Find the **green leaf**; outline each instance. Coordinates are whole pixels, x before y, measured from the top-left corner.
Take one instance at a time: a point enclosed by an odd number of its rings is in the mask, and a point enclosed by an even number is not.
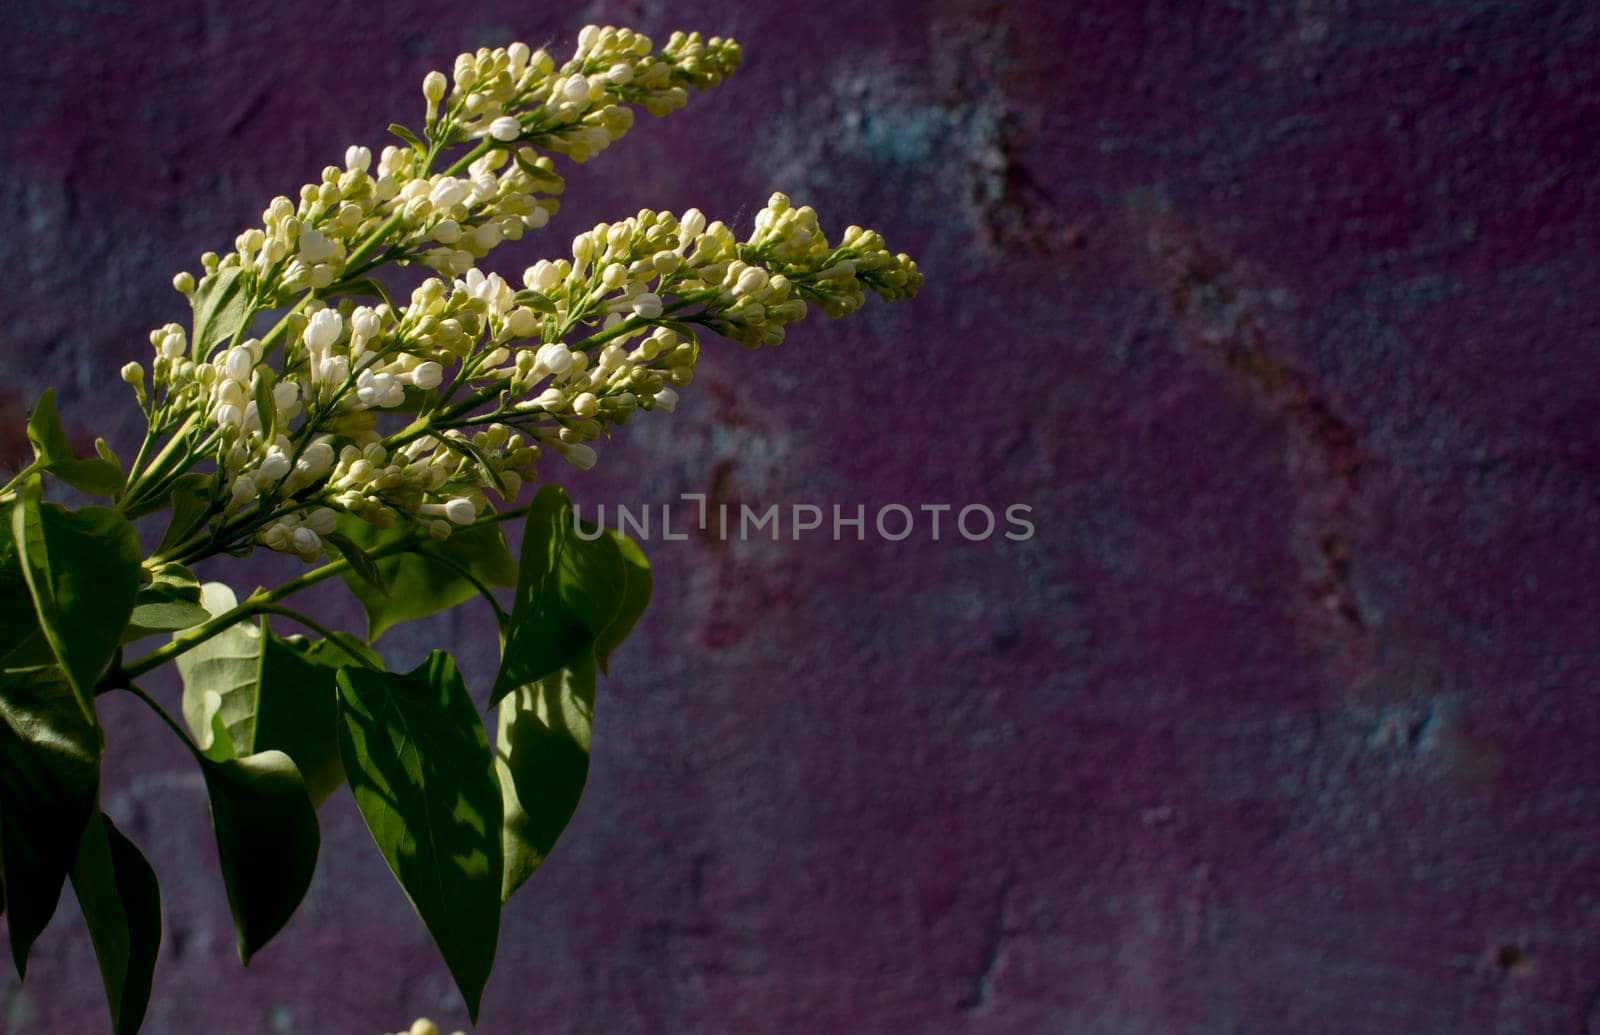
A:
[[[94,723],[93,697],[96,683],[113,659],[130,616],[140,582],[140,546],[134,529],[120,513],[107,508],[89,507],[74,511],[40,500],[41,488],[37,476],[25,483],[12,512],[12,529],[39,623],[89,722]]]
[[[608,530],[607,534],[612,536],[618,548],[624,575],[623,587],[617,612],[612,620],[598,636],[595,645],[596,659],[602,672],[609,674],[608,664],[611,653],[625,640],[647,608],[652,595],[653,581],[648,560],[636,542],[619,532]]]
[[[182,713],[199,749],[209,758],[219,760],[252,753],[259,694],[262,629],[258,623],[245,618],[178,656],[175,661],[183,686]],[[223,583],[212,582],[202,585],[202,606],[210,613],[221,616],[238,605],[233,591]],[[216,718],[220,717],[225,738],[217,736]]]
[[[151,634],[187,629],[206,621],[212,616],[201,603],[202,591],[199,582],[187,568],[173,562],[156,567],[152,572],[152,581],[138,590],[129,624],[122,637],[124,643]]]
[[[385,596],[389,596],[389,589],[377,564],[360,546],[343,533],[336,531],[322,537],[324,542],[331,543],[349,564],[352,571],[370,586]]]
[[[0,673],[0,839],[0,869],[4,874],[9,912],[7,922],[12,952],[19,976],[24,975],[30,947],[54,914],[61,887],[72,865],[83,830],[95,808],[103,743],[98,729],[84,717],[72,689],[54,666]]]
[[[505,870],[502,893],[507,900],[546,858],[578,806],[588,773],[597,664],[603,671],[611,652],[625,639],[648,605],[652,587],[649,565],[638,545],[626,537],[584,525],[580,536],[567,497],[558,487],[548,486],[537,495],[524,532],[517,597],[492,698],[499,700],[496,767],[503,797]]]
[[[29,419],[26,430],[40,467],[73,487],[92,495],[112,496],[121,490],[125,479],[120,466],[106,447],[96,459],[80,459],[73,453],[56,410],[54,388],[44,390]],[[97,442],[97,450],[104,444]]]
[[[493,762],[483,724],[451,657],[436,650],[415,671],[402,675],[349,666],[339,671],[340,749],[356,803],[381,852],[441,951],[475,1023],[481,996],[493,963],[499,928],[502,877],[501,806]]]
[[[336,674],[342,666],[363,664],[382,665],[376,655],[356,637],[335,632],[336,641],[310,640],[300,636],[281,637],[269,632],[264,642],[260,698],[253,749],[273,748],[287,752],[299,767],[314,802],[320,805],[343,783],[345,775],[338,747],[337,695]]]
[[[237,623],[178,657],[177,664],[184,687],[182,712],[199,749],[213,761],[275,749],[289,755],[299,769],[313,801],[320,805],[344,780],[337,744],[335,672],[341,665],[381,662],[358,638],[341,633],[332,641],[277,636],[264,619]],[[218,582],[204,586],[206,605],[220,615],[237,604],[230,589]]]
[[[123,470],[121,460],[103,437],[97,437],[94,442],[95,449],[99,458],[116,469],[120,477],[125,477],[121,474]]]
[[[466,569],[488,586],[508,586],[516,582],[516,568],[498,524],[461,528],[444,541],[419,543],[415,551],[387,556],[375,561],[383,581],[388,587],[388,595],[379,592],[354,572],[346,572],[343,579],[360,601],[368,618],[368,639],[373,642],[394,624],[427,616],[454,606],[470,598],[477,590],[450,562]],[[352,515],[342,515],[338,530],[370,554],[402,533],[384,532]]]
[[[175,480],[168,496],[173,514],[168,526],[157,548],[157,553],[163,553],[183,543],[197,531],[208,516],[211,501],[210,476],[191,471]]]
[[[427,149],[420,139],[410,130],[404,126],[397,123],[388,126],[388,132],[410,145],[419,155],[426,156]]]
[[[516,293],[514,297],[517,303],[531,308],[540,313],[553,313],[558,312],[555,303],[547,296],[540,292],[530,289],[525,289]]]
[[[502,795],[504,871],[501,895],[507,901],[541,864],[576,811],[588,776],[596,667],[592,656],[568,668],[511,692],[499,704],[495,765]]]
[[[237,267],[228,267],[202,277],[191,298],[194,315],[191,339],[191,359],[197,362],[207,359],[216,345],[233,337],[250,313],[250,303],[241,269]]]
[[[490,699],[491,705],[513,690],[534,683],[563,668],[581,662],[594,651],[599,639],[620,613],[626,590],[627,569],[616,539],[604,533],[589,541],[577,535],[567,495],[559,486],[547,485],[536,495],[525,526],[516,595],[499,670]]]
[[[119,832],[105,815],[96,811],[84,831],[71,875],[74,887],[97,957],[111,1015],[113,1035],[134,1035],[140,1027],[148,1005],[162,929],[159,887],[156,875],[136,846]]]
[[[244,964],[280,930],[294,914],[312,879],[320,843],[316,813],[300,773],[290,756],[275,749],[224,761],[198,756],[208,791],[221,868],[235,926],[238,955]]]

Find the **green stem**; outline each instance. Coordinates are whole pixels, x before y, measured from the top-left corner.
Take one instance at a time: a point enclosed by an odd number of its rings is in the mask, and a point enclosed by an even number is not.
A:
[[[142,442],[128,470],[124,483],[124,489],[120,498],[126,498],[127,494],[126,490],[143,466],[156,439],[154,415],[147,423],[147,430]]]
[[[209,640],[240,621],[260,613],[280,599],[339,574],[348,567],[348,563],[340,560],[302,574],[272,590],[253,595],[232,609],[177,637],[168,643],[123,666],[121,674],[124,678],[131,679],[151,670]]]
[[[131,681],[130,675],[122,686],[141,700],[156,713],[193,754],[199,756],[200,752],[188,734],[165,709],[151,696]]]
[[[287,597],[342,573],[350,567],[348,560],[340,559],[302,574],[269,591],[259,591],[231,610],[175,638],[170,642],[123,666],[116,674],[120,678],[130,680],[151,670],[207,641],[239,621],[259,613]],[[369,551],[369,556],[377,559],[414,549],[418,543],[414,534]],[[458,531],[462,531],[482,525],[496,524],[527,515],[533,508],[529,505],[492,515]]]
[[[12,492],[31,475],[41,468],[41,460],[36,458],[16,474],[0,491],[0,495],[6,495]]]
[[[403,210],[394,213],[351,252],[346,258],[346,270],[356,264],[396,227],[403,221]]]
[[[569,346],[570,351],[586,351],[629,333],[660,322],[665,315],[714,298],[717,293],[708,291],[698,293],[674,300],[671,304],[664,307],[662,316],[648,319],[636,316],[623,321],[608,330],[597,332],[578,341]]]
[[[452,559],[441,554],[433,554],[432,559],[451,569],[472,585],[477,591],[490,605],[494,612],[499,627],[503,631],[507,628],[510,618],[493,594],[490,588],[467,567]]]
[[[403,211],[397,211],[376,229],[347,256],[345,264],[346,271],[356,266],[402,222]],[[480,141],[478,145],[461,157],[445,171],[445,175],[454,175],[489,150],[491,146],[487,141]],[[420,174],[424,176],[428,175],[428,168],[432,162],[431,154]],[[375,267],[370,265],[359,270],[363,272]]]
[[[125,511],[132,505],[138,502],[143,491],[142,487],[151,475],[159,475],[186,438],[190,430],[200,419],[200,414],[196,412],[191,414],[173,434],[167,443],[151,462],[147,472],[142,472],[134,476],[124,488],[124,495],[118,506]]]
[[[493,145],[488,139],[484,139],[445,170],[445,175],[455,175],[474,161],[491,150]]]

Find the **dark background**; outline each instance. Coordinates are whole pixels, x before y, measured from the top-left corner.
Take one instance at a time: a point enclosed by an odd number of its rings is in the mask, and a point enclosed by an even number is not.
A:
[[[747,69],[666,122],[652,120],[571,178],[566,208],[550,230],[495,252],[489,265],[512,274],[602,217],[695,205],[746,224],[773,188],[817,206],[829,227],[871,224],[922,261],[923,297],[835,324],[814,317],[775,352],[708,346],[678,415],[630,425],[587,476],[550,465],[582,503],[668,502],[684,491],[757,504],[1029,503],[1039,531],[1031,541],[782,542],[652,542],[657,601],[601,691],[589,793],[554,857],[509,906],[483,1032],[1600,1032],[1600,647],[1597,374],[1600,9],[1580,3],[958,3],[663,5],[8,2],[0,16],[5,48],[0,194],[5,449],[19,450],[25,407],[52,382],[76,431],[130,447],[138,414],[114,371],[149,354],[146,331],[187,311],[167,283],[357,142],[381,146],[388,121],[420,121],[419,78],[463,49],[521,39],[566,51],[586,21],[731,33],[746,45]],[[451,981],[343,792],[324,808],[321,870],[300,915],[246,971],[238,968],[199,777],[153,717],[115,701],[105,806],[163,874],[167,930],[148,1033],[380,1032],[422,1013],[465,1026]],[[103,1030],[101,983],[69,893],[22,986],[0,978],[0,1025],[17,1033]],[[398,662],[449,643],[481,693],[494,667],[492,625],[474,604],[385,638]],[[268,557],[230,579],[282,579],[294,561]],[[355,620],[335,593],[324,613]]]

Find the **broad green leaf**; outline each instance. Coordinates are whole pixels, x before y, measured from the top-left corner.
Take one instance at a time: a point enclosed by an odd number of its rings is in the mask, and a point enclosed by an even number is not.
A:
[[[265,620],[241,622],[178,657],[177,663],[184,686],[183,716],[201,751],[214,761],[273,749],[285,752],[295,761],[314,803],[322,803],[344,779],[337,746],[335,671],[344,664],[380,664],[376,656],[355,637],[340,633],[334,642],[275,635]],[[207,583],[204,588],[206,606],[221,614],[237,604],[232,592],[222,583]]]
[[[92,495],[111,496],[120,491],[124,483],[123,471],[108,448],[100,449],[103,443],[97,443],[97,451],[102,455],[92,459],[81,459],[76,456],[68,441],[55,405],[54,388],[49,388],[42,394],[27,424],[27,433],[41,468],[77,489]]]
[[[183,543],[196,533],[209,514],[210,498],[210,476],[191,471],[175,480],[168,496],[172,511],[170,522],[157,548],[157,553],[163,553]]]
[[[0,870],[4,873],[8,909],[7,926],[18,975],[24,975],[29,950],[54,913],[61,887],[72,865],[83,830],[95,808],[103,743],[99,729],[87,721],[65,677],[54,666],[0,673],[0,849]]]
[[[72,882],[97,956],[111,1016],[113,1035],[133,1035],[138,1031],[148,1005],[162,927],[159,887],[156,875],[137,847],[116,829],[109,818],[96,811],[84,831],[72,872]]]
[[[220,762],[203,756],[199,758],[208,791],[221,868],[235,926],[238,954],[244,964],[282,928],[297,909],[312,879],[320,843],[316,812],[297,767],[283,751],[270,750]]]
[[[502,881],[501,804],[492,757],[482,721],[451,657],[435,650],[419,668],[402,675],[349,666],[339,671],[339,745],[354,798],[380,851],[430,932],[476,1021],[480,998],[493,963],[498,936]]]
[[[609,656],[629,635],[647,608],[652,594],[653,582],[649,564],[642,550],[634,540],[614,530],[608,530],[606,534],[613,537],[619,551],[624,575],[623,588],[617,612],[610,623],[598,635],[595,646],[595,655],[601,671],[608,674]]]
[[[59,505],[41,502],[39,481],[35,476],[24,485],[12,514],[12,528],[39,623],[89,722],[94,723],[93,696],[98,679],[112,661],[130,617],[138,589],[141,550],[136,533],[122,514],[108,508],[87,507],[73,512]]]
[[[652,585],[648,562],[635,542],[612,531],[591,542],[572,534],[572,514],[557,489],[543,491],[525,533],[519,593],[500,678],[513,683],[521,672],[536,672],[551,659],[571,654],[558,670],[514,687],[499,702],[496,766],[503,796],[505,872],[502,895],[507,900],[545,859],[579,803],[588,772],[597,665],[603,670],[610,653],[624,640],[648,605]],[[570,629],[566,641],[545,637],[546,630]],[[610,562],[607,541],[616,550],[615,570]],[[611,604],[594,599],[600,593],[611,593]],[[545,660],[535,664],[527,659],[540,653]],[[585,535],[599,535],[592,526],[584,526]],[[515,650],[529,651],[519,660]]]
[[[516,568],[499,525],[482,525],[458,530],[446,540],[419,544],[416,551],[379,558],[375,563],[389,594],[381,593],[354,572],[346,572],[343,579],[362,604],[368,619],[368,641],[374,641],[393,625],[446,610],[470,598],[478,591],[455,567],[465,568],[490,587],[516,584]],[[394,539],[398,533],[383,531],[349,514],[340,518],[339,530],[369,554]]]
[[[491,696],[491,704],[513,690],[534,683],[593,654],[598,641],[622,609],[627,573],[616,538],[602,534],[590,541],[578,536],[566,494],[559,486],[547,485],[536,495],[525,526],[515,601],[506,635],[501,666]]]
[[[207,358],[218,343],[231,339],[249,314],[250,307],[242,272],[237,266],[203,276],[191,297],[194,315],[191,339],[191,359],[198,362]]]
[[[588,775],[595,686],[595,666],[593,656],[512,692],[499,702],[495,764],[503,802],[503,833],[504,871],[501,898],[508,901],[548,855],[578,806]]]
[[[207,621],[211,616],[201,602],[202,594],[200,583],[188,569],[174,563],[159,565],[151,572],[152,581],[138,590],[129,624],[122,637],[123,643],[155,633],[184,630]]]

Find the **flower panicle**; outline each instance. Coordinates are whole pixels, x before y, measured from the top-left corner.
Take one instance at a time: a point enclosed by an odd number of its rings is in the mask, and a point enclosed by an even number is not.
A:
[[[263,211],[261,224],[238,235],[231,253],[202,255],[203,278],[236,267],[248,278],[251,296],[261,307],[276,307],[307,291],[325,292],[347,287],[380,262],[421,260],[440,271],[459,275],[501,243],[543,227],[558,210],[565,184],[549,155],[562,154],[581,164],[630,131],[635,106],[662,116],[687,104],[688,92],[718,86],[741,63],[740,47],[732,40],[677,31],[659,51],[648,37],[627,29],[591,26],[582,30],[574,56],[559,67],[548,53],[520,43],[458,56],[451,81],[437,71],[425,77],[426,120],[423,138],[394,126],[404,143],[385,147],[376,155],[364,145],[347,148],[342,166],[326,166],[317,182],[302,186],[297,199],[280,195]],[[442,172],[432,172],[433,162],[454,146],[476,141],[477,149]],[[179,291],[191,295],[198,285],[192,273],[174,279]]]
[[[565,65],[520,44],[460,56],[451,78],[432,72],[425,81],[428,144],[388,148],[376,159],[360,146],[302,191],[299,205],[278,197],[228,257],[203,256],[208,277],[228,268],[250,282],[251,312],[295,303],[269,333],[197,350],[178,323],[154,330],[150,384],[137,363],[122,371],[155,424],[184,416],[218,466],[213,491],[220,525],[266,547],[315,560],[343,512],[384,528],[406,522],[442,539],[538,479],[538,465],[552,454],[583,470],[597,462],[596,445],[640,411],[672,412],[694,376],[702,331],[754,347],[777,345],[814,306],[831,318],[854,313],[870,293],[890,302],[915,296],[923,276],[909,255],[891,252],[880,233],[852,225],[831,241],[813,209],[773,193],[744,237],[695,208],[678,214],[649,210],[578,233],[567,257],[540,260],[524,270],[519,285],[476,265],[493,248],[547,222],[565,185],[544,149],[580,159],[598,148],[582,138],[596,126],[625,129],[615,112],[635,104],[660,115],[680,105],[688,89],[713,87],[739,66],[740,50],[731,40],[676,32],[658,52],[648,38],[626,29],[589,27]],[[434,271],[400,303],[373,280],[356,290],[350,280],[384,261],[416,261]],[[477,139],[475,152],[450,172],[426,176],[430,153],[447,142]],[[191,295],[204,287],[181,273],[174,286]],[[396,228],[392,243],[371,246],[384,227]]]

